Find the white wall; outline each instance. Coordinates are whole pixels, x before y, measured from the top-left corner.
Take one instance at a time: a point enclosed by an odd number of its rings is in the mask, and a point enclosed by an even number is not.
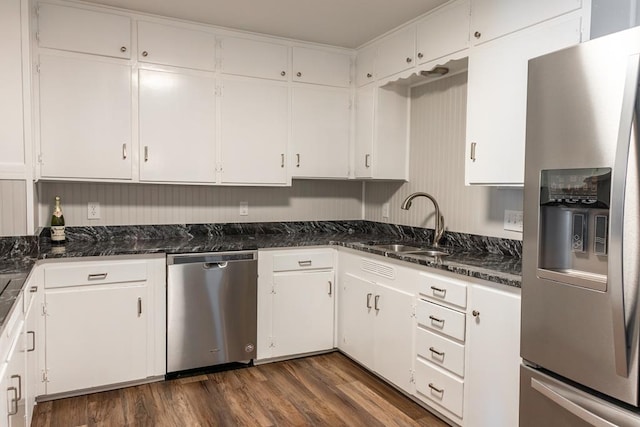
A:
[[[400,210],[400,206],[405,197],[414,192],[427,192],[436,198],[444,215],[446,228],[452,231],[515,239],[521,239],[523,234],[503,230],[504,209],[522,210],[522,189],[501,189],[485,187],[470,187],[464,185],[464,175],[467,75],[463,73],[413,88],[411,104],[411,124],[410,175],[408,183],[367,183],[365,191],[365,220],[434,228],[433,204],[425,198],[416,199],[409,211]],[[382,204],[386,202],[390,203],[390,218],[382,218]]]
[[[40,226],[48,226],[56,194],[60,195],[66,224],[71,226],[169,224],[280,221],[335,220],[362,219],[361,182],[347,181],[294,180],[291,188],[259,187],[230,187],[140,184],[64,183],[40,182],[38,188]],[[101,220],[87,220],[87,202],[100,202]],[[249,216],[239,216],[239,201],[246,201],[249,205]]]

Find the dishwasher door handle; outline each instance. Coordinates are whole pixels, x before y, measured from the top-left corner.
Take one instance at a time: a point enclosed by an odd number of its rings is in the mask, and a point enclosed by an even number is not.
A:
[[[203,268],[206,270],[217,268],[218,268],[222,269],[227,267],[228,263],[226,262],[207,262],[203,263]]]

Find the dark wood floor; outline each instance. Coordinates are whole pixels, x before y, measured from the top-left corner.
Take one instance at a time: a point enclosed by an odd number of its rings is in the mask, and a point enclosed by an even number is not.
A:
[[[36,406],[32,426],[298,426],[417,426],[440,427],[446,424],[360,367],[339,352],[247,368],[161,382],[105,392],[41,403]]]

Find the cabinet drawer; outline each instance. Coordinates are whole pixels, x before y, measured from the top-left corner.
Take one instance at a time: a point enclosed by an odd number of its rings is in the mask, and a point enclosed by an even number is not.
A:
[[[460,376],[464,376],[464,345],[455,342],[421,328],[417,328],[416,337],[416,349],[417,355],[436,365],[440,366]]]
[[[439,305],[422,300],[419,300],[416,311],[418,324],[429,330],[436,331],[461,341],[464,341],[465,327],[465,323],[466,319],[465,314]]]
[[[61,265],[53,265],[45,267],[44,278],[45,288],[49,289],[53,288],[103,284],[123,282],[144,281],[147,279],[147,263],[144,261],[107,261],[105,262],[86,262]]]
[[[292,253],[276,255],[273,256],[273,271],[301,270],[325,268],[333,268],[333,264],[334,256],[333,251],[306,251],[304,252]]]
[[[421,273],[419,285],[419,291],[420,295],[432,300],[446,302],[464,308],[467,306],[467,285],[465,282],[436,275],[427,273]]]
[[[41,3],[38,7],[38,38],[40,47],[50,48],[121,58],[130,58],[131,34],[131,21],[129,17],[113,14],[51,4]]]
[[[424,361],[416,360],[416,390],[419,397],[426,401],[430,401],[442,406],[456,415],[462,418],[463,398],[463,381],[430,365]]]

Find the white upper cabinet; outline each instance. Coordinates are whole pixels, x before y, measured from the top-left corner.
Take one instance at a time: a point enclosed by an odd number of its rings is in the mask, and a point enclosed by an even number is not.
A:
[[[222,81],[220,116],[221,183],[234,183],[284,185],[288,183],[287,172],[288,108],[289,91],[286,84],[258,79],[242,79]]]
[[[419,64],[425,63],[445,56],[463,50],[469,46],[470,4],[470,0],[460,0],[451,3],[431,14],[417,24],[417,60]]]
[[[212,33],[150,22],[138,21],[138,60],[151,63],[211,71],[215,70],[215,35]]]
[[[378,53],[376,61],[376,76],[378,79],[386,77],[411,68],[415,65],[416,37],[416,29],[415,25],[410,25],[383,39],[378,46]]]
[[[40,3],[37,9],[38,17],[38,43],[40,47],[57,49],[98,55],[129,59],[131,55],[131,19],[126,16],[90,10],[45,3]]]
[[[215,168],[215,101],[215,81],[213,77],[194,72],[188,73],[169,72],[150,70],[139,70],[139,111],[140,181],[214,183],[216,179]]]
[[[292,48],[292,63],[293,81],[304,83],[309,83],[328,86],[347,87],[350,85],[350,80],[351,57],[346,54],[333,52],[317,49],[296,46]]]
[[[535,57],[579,43],[581,38],[581,19],[579,15],[571,14],[512,34],[485,44],[475,47],[471,50],[469,59],[468,84],[465,179],[467,184],[502,185],[522,185],[524,176],[524,151],[525,143],[528,60]]]
[[[475,44],[482,43],[512,32],[580,8],[582,7],[582,0],[540,0],[536,1],[526,0],[472,0],[471,11],[471,35]]]
[[[40,175],[45,178],[106,179],[132,179],[131,151],[132,147],[131,112],[131,67],[125,64],[95,57],[76,58],[40,55],[39,61]]]
[[[350,108],[350,91],[346,89],[338,89],[315,86],[297,86],[292,88],[292,117],[291,126],[292,144],[291,173],[293,177],[340,178],[347,178],[349,174]]]
[[[220,49],[219,53],[221,60],[221,73],[228,74],[286,81],[289,73],[288,58],[288,47],[283,45],[248,39],[232,37],[225,37],[220,39]]]
[[[355,123],[356,129],[354,153],[354,174],[356,178],[373,178],[373,169],[372,164],[374,145],[375,102],[378,88],[374,85],[368,85],[363,87],[358,88],[356,94],[356,112]]]
[[[356,83],[358,87],[360,87],[371,82],[375,81],[376,76],[375,71],[375,62],[377,54],[377,46],[371,46],[358,51],[356,62]]]
[[[21,37],[20,0],[5,0],[0,3],[0,50],[3,54],[0,64],[0,153],[0,176],[5,172],[19,172],[24,171],[25,157],[25,148],[23,134],[24,127],[23,122],[23,101]]]

